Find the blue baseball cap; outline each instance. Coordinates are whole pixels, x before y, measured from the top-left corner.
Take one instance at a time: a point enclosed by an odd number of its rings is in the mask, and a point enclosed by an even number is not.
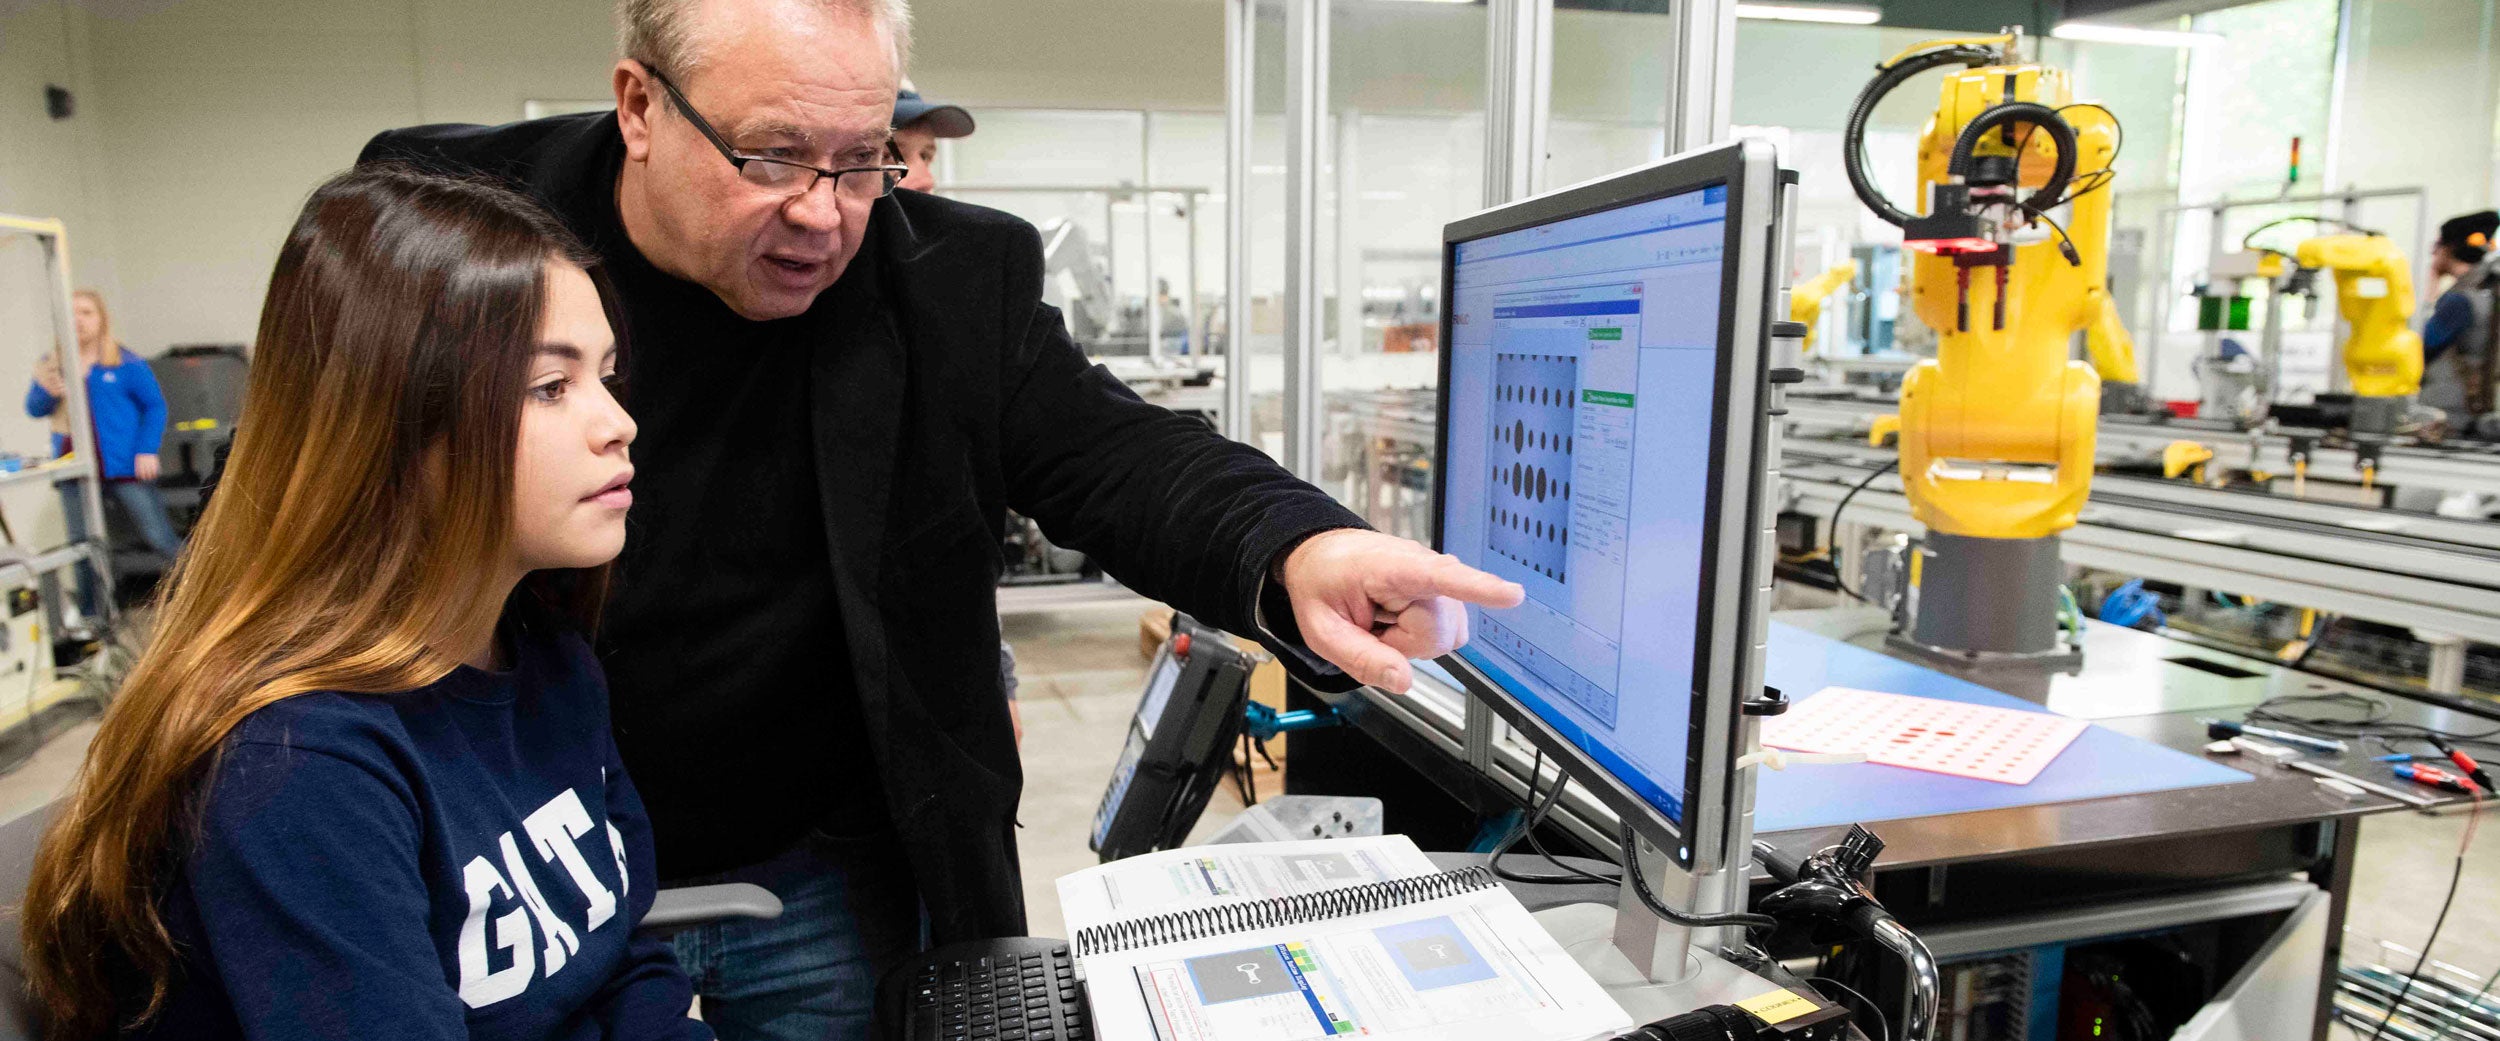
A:
[[[924,99],[916,90],[904,89],[898,92],[891,125],[900,128],[923,122],[938,138],[959,138],[971,135],[975,129],[974,119],[965,109],[957,105]]]

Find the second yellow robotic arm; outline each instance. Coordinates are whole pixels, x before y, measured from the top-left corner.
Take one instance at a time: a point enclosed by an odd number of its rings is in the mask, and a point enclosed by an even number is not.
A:
[[[2380,234],[2350,233],[2315,237],[2298,244],[2292,257],[2301,267],[2332,272],[2336,282],[2339,311],[2351,330],[2342,348],[2343,362],[2355,396],[2366,398],[2405,398],[2419,392],[2424,363],[2422,342],[2409,325],[2415,302],[2407,259],[2393,241]]]
[[[2141,375],[2134,342],[2120,320],[2115,300],[2104,290],[2100,295],[2100,305],[2090,324],[2085,328],[2085,342],[2087,354],[2105,386],[2105,394],[2110,385],[2132,385],[2140,383]]]
[[[1818,324],[1824,302],[1828,297],[1851,284],[1858,270],[1854,261],[1844,261],[1792,287],[1790,297],[1790,319],[1807,327],[1802,352],[1807,356],[1813,356]]]

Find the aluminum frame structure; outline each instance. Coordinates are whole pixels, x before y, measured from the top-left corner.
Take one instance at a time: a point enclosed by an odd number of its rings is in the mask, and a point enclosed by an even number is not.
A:
[[[1324,413],[1318,368],[1326,302],[1318,280],[1320,171],[1326,163],[1330,0],[1281,0],[1284,10],[1286,165],[1284,328],[1284,429],[1282,463],[1314,484],[1321,480]],[[1488,209],[1537,194],[1544,186],[1554,56],[1554,0],[1487,0],[1486,121],[1483,202]],[[1227,0],[1227,289],[1226,425],[1229,436],[1248,441],[1256,434],[1250,408],[1248,219],[1258,0]],[[1736,16],[1733,0],[1694,0],[1676,5],[1672,14],[1668,99],[1661,157],[1699,149],[1729,137]],[[1495,749],[1502,724],[1483,703],[1467,697],[1460,717],[1424,727],[1454,737],[1465,768],[1503,787],[1526,787],[1514,755]],[[1738,870],[1715,897],[1742,900],[1742,872]],[[1615,845],[1611,835],[1583,835],[1601,850]]]
[[[105,622],[112,618],[114,589],[104,533],[100,465],[84,378],[72,378],[77,348],[67,226],[61,220],[0,214],[0,242],[21,234],[35,240],[49,273],[54,349],[63,362],[64,407],[68,408],[74,462],[66,469],[48,471],[53,481],[74,480],[81,484],[79,503],[90,538],[57,548],[74,552],[73,557],[50,551],[35,558],[47,571],[65,567],[84,557],[96,574],[97,604]]]
[[[1284,331],[1284,464],[1306,480],[1318,476],[1323,417],[1317,368],[1327,302],[1318,278],[1320,171],[1327,164],[1331,0],[1265,0],[1284,11],[1286,174]],[[1553,63],[1553,0],[1487,0],[1487,76],[1484,204],[1489,207],[1537,193],[1543,185]],[[1260,0],[1225,0],[1227,321],[1230,349],[1225,368],[1227,434],[1245,441],[1254,433],[1250,416],[1248,212]],[[1674,8],[1669,52],[1673,56],[1662,157],[1727,139],[1730,124],[1736,5],[1728,0],[1696,0]]]

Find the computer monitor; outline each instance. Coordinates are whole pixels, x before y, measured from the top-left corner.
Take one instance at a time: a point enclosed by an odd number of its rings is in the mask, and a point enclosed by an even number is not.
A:
[[[1442,662],[1465,686],[1685,871],[1698,876],[1728,863],[1731,816],[1744,814],[1731,787],[1739,701],[1760,687],[1768,576],[1765,365],[1780,181],[1771,147],[1750,141],[1710,148],[1477,214],[1446,226],[1435,535],[1440,550],[1527,587],[1525,603],[1509,610],[1470,607],[1472,642]]]

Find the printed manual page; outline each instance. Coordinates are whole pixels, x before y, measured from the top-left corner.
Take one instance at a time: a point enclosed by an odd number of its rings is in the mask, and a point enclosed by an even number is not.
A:
[[[1630,1019],[1515,900],[1497,888],[1333,920],[1088,957],[1084,964],[1101,1037],[1179,1041],[1294,1041],[1341,1037],[1451,1041],[1578,1041],[1631,1029]]]

